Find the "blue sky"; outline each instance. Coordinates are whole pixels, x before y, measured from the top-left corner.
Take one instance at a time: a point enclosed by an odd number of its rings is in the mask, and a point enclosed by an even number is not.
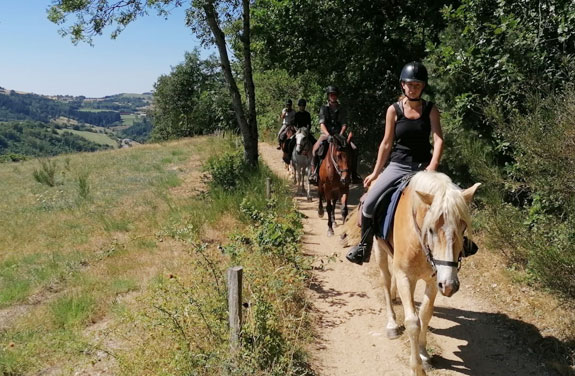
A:
[[[109,36],[113,29],[106,30],[104,35],[94,38],[94,48],[84,43],[74,46],[69,38],[61,37],[58,32],[59,26],[47,20],[46,11],[51,4],[51,0],[0,0],[0,86],[9,89],[48,95],[84,95],[90,97],[98,97],[121,93],[140,93],[152,90],[154,82],[160,75],[169,73],[172,67],[183,61],[185,52],[193,50],[199,43],[184,23],[184,10],[180,8],[174,11],[167,21],[153,14],[137,20],[131,24],[114,41]]]

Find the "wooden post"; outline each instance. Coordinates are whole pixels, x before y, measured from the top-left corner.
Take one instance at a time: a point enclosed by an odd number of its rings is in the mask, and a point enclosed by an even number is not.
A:
[[[227,269],[228,295],[229,318],[230,332],[230,344],[232,352],[234,352],[239,348],[242,316],[242,279],[243,269],[241,266],[238,266]]]
[[[271,178],[269,177],[267,178],[266,179],[266,199],[270,199],[271,197]]]

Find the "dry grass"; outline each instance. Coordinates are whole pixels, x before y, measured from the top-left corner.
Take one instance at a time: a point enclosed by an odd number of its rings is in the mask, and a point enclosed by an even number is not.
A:
[[[94,350],[99,345],[87,336],[92,326],[115,326],[107,323],[117,321],[117,312],[127,309],[128,302],[121,297],[142,293],[154,278],[181,268],[187,255],[180,243],[161,236],[172,216],[180,217],[178,205],[187,202],[199,184],[201,171],[197,167],[204,152],[210,150],[205,145],[208,139],[196,139],[93,154],[80,154],[54,158],[57,164],[59,185],[51,188],[36,183],[32,177],[37,161],[0,165],[0,189],[7,194],[0,205],[2,215],[0,221],[0,289],[4,292],[0,314],[0,327],[7,329],[0,335],[0,373],[31,373],[41,370],[56,374],[100,360],[102,353]],[[91,195],[90,201],[78,198],[74,177],[81,172],[88,172]]]

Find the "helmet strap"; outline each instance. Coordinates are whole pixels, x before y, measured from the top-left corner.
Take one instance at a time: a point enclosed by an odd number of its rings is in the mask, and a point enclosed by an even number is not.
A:
[[[421,97],[417,98],[411,98],[406,96],[406,99],[407,97],[408,101],[413,102],[418,102],[422,100]]]

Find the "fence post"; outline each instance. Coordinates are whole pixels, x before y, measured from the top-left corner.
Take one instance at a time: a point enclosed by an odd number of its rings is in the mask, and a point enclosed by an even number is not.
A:
[[[268,177],[266,179],[266,199],[270,199],[271,197],[271,179],[272,178]]]
[[[227,271],[228,293],[229,321],[230,331],[230,346],[233,353],[239,348],[242,316],[242,280],[243,268],[240,266],[230,267]]]

